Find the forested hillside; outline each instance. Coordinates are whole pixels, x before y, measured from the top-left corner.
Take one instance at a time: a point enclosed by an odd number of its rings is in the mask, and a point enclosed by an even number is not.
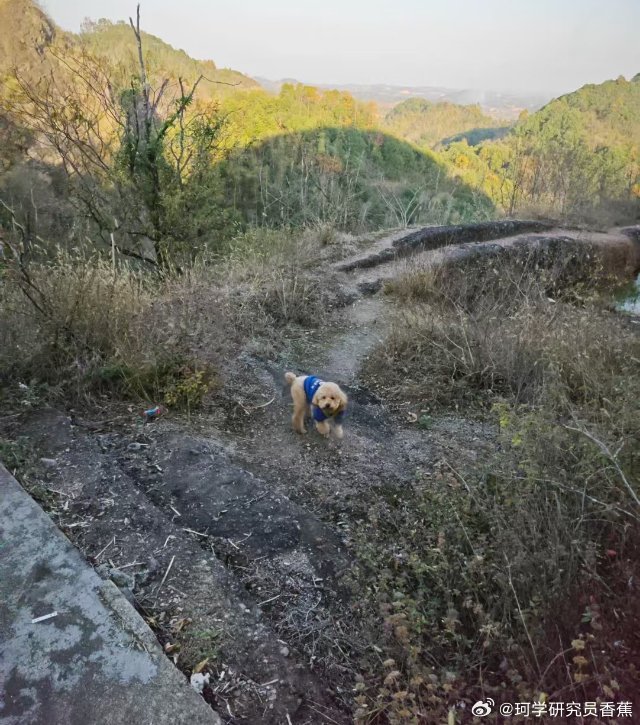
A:
[[[239,213],[240,218],[251,224],[280,225],[298,227],[329,224],[339,229],[353,230],[403,226],[422,220],[434,223],[456,223],[466,220],[492,217],[493,208],[486,196],[452,177],[436,155],[422,152],[391,136],[346,125],[331,125],[303,132],[297,131],[268,138],[247,148],[234,150],[220,165],[225,207]]]
[[[60,32],[36,7],[23,0],[4,0],[9,16],[22,15],[34,41],[25,46],[9,38],[2,105],[2,163],[7,172],[1,182],[6,204],[3,213],[42,240],[64,245],[93,244],[100,253],[114,248],[124,255],[164,264],[223,247],[228,239],[252,226],[289,228],[331,224],[348,232],[421,223],[449,223],[493,216],[493,206],[482,191],[469,188],[462,179],[449,173],[436,153],[419,149],[379,131],[375,105],[358,101],[348,93],[284,84],[277,96],[260,89],[252,80],[232,70],[218,70],[213,61],[199,61],[124,22],[86,21],[79,36]],[[40,202],[37,211],[30,200],[35,189]],[[48,71],[24,72],[45,65]]]
[[[13,67],[19,67],[24,74],[42,66],[41,65],[46,59],[46,52],[59,32],[55,25],[37,5],[31,0],[0,0],[0,74],[5,74]]]
[[[188,85],[193,83],[202,75],[202,81],[198,86],[197,96],[203,98],[217,98],[228,95],[242,89],[259,87],[257,82],[242,73],[229,69],[219,69],[212,60],[194,60],[183,50],[176,49],[156,36],[143,32],[142,34],[145,62],[152,81],[161,82],[166,78],[174,82],[181,78]],[[96,54],[109,59],[110,64],[123,66],[127,75],[135,74],[138,66],[137,49],[134,36],[128,22],[122,21],[115,23],[102,19],[96,22],[85,21],[78,39]]]
[[[52,67],[51,49],[64,35],[37,5],[30,0],[0,0],[0,83],[9,83],[16,72],[24,79],[31,81],[49,73]],[[6,103],[0,103],[0,171],[4,170],[23,157],[34,140],[21,122],[7,112]]]
[[[355,100],[349,93],[284,83],[277,95],[262,90],[253,80],[236,71],[218,69],[212,60],[197,61],[156,37],[140,31],[148,94],[141,82],[137,37],[128,22],[86,21],[79,36],[62,32],[29,0],[3,0],[0,6],[2,59],[0,67],[6,78],[0,115],[1,167],[8,172],[1,183],[7,205],[19,222],[45,240],[67,228],[104,248],[115,234],[123,254],[147,255],[171,248],[181,258],[219,247],[235,234],[252,226],[289,227],[328,224],[351,231],[420,223],[455,223],[502,214],[534,214],[619,221],[635,217],[640,193],[639,149],[640,82],[621,79],[578,90],[519,120],[510,132],[476,107],[409,99],[381,118],[374,104]],[[36,214],[30,200],[34,188],[39,190],[41,202]],[[90,144],[80,140],[83,127],[89,130]],[[139,114],[146,114],[148,127],[139,126]]]
[[[504,132],[506,124],[484,114],[478,105],[459,105],[448,102],[433,102],[418,98],[412,98],[397,105],[386,114],[383,124],[388,131],[419,146],[432,148],[451,141],[464,135],[471,146],[483,140],[495,137]]]
[[[622,77],[599,84],[589,84],[576,91],[551,102],[543,109],[550,115],[560,115],[565,107],[579,113],[581,124],[587,133],[589,144],[592,148],[604,146],[631,145],[640,148],[640,72],[629,81]]]
[[[524,200],[553,209],[561,213],[590,205],[602,206],[612,202],[638,202],[640,195],[640,79],[637,75],[632,82],[621,78],[598,85],[590,85],[556,100],[517,125],[510,143],[512,158],[510,174],[513,181],[516,206]]]
[[[535,213],[605,225],[625,223],[636,219],[640,209],[640,74],[630,81],[620,78],[597,85],[589,85],[553,101],[533,115],[524,114],[504,139],[485,142],[474,147],[465,141],[455,141],[447,145],[442,154],[446,164],[468,184],[484,191],[498,208],[509,214]]]

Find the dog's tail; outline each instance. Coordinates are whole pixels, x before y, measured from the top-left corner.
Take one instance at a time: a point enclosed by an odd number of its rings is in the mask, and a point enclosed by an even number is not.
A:
[[[286,372],[285,375],[285,381],[290,385],[294,382],[297,376],[292,372]]]

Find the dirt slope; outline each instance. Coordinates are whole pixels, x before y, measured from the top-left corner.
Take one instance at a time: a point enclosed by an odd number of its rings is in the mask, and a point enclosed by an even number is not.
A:
[[[283,723],[351,722],[352,690],[359,660],[371,647],[350,613],[359,594],[350,587],[353,534],[373,503],[410,495],[418,474],[429,476],[442,461],[455,460],[460,471],[475,467],[495,449],[495,432],[491,425],[453,417],[437,418],[427,430],[417,428],[408,406],[389,406],[365,388],[357,375],[371,348],[385,338],[391,304],[381,295],[360,294],[344,311],[344,325],[329,338],[311,333],[303,346],[274,362],[247,355],[235,361],[233,384],[237,402],[217,413],[185,421],[171,415],[143,428],[134,412],[123,409],[117,418],[92,420],[51,409],[0,421],[0,435],[24,441],[32,453],[25,483],[88,558],[134,598],[177,664],[187,672],[204,659],[213,681],[203,694],[227,722]],[[314,373],[339,382],[350,394],[351,403],[344,441],[324,440],[313,431],[301,438],[290,430],[291,405],[283,376],[288,369]],[[397,236],[377,244],[375,264],[341,265],[344,287],[369,289],[365,283],[399,272],[396,256],[379,253],[399,242]]]

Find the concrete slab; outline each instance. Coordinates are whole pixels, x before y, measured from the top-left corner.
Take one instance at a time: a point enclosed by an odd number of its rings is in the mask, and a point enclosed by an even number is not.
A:
[[[0,725],[174,725],[180,723],[219,725],[221,721],[164,655],[154,635],[143,620],[112,582],[102,580],[74,547],[10,474],[0,464]],[[54,612],[56,616],[33,623],[34,619]]]

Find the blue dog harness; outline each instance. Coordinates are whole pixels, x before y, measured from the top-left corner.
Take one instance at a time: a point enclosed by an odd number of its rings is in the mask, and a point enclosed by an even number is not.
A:
[[[321,422],[331,417],[339,424],[341,424],[344,418],[344,410],[342,410],[333,416],[326,415],[322,409],[312,404],[312,401],[315,394],[324,381],[315,376],[307,376],[304,381],[303,386],[307,401],[311,406],[313,419],[318,422]]]

